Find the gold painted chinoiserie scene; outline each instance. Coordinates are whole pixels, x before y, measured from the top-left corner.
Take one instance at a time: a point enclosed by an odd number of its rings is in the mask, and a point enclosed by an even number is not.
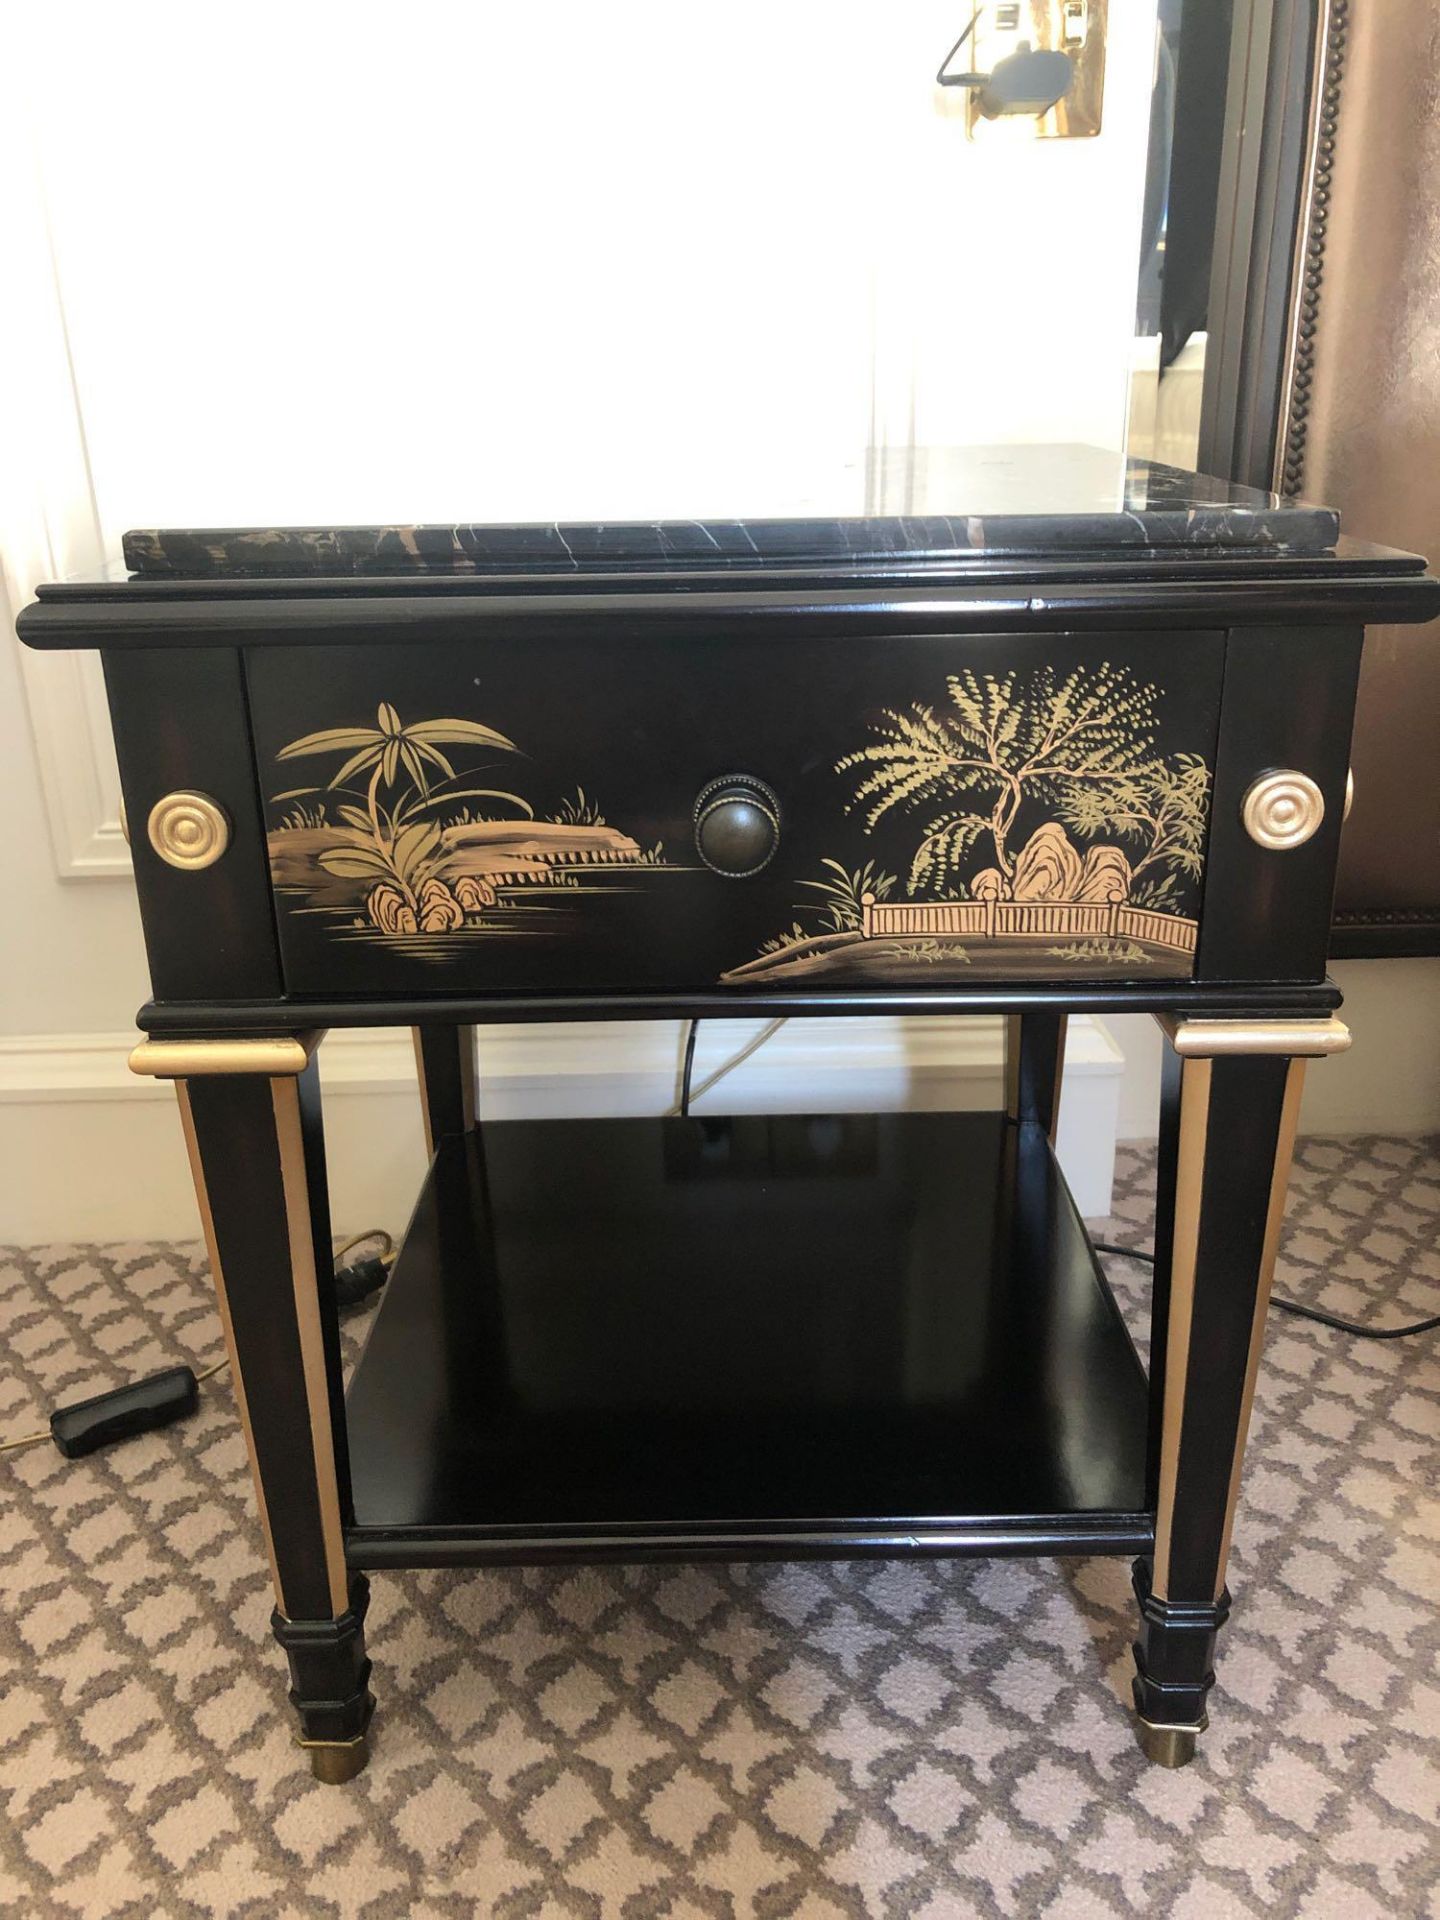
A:
[[[755,959],[725,975],[731,981],[808,976],[877,977],[974,959],[1008,975],[1054,961],[1088,970],[1190,972],[1211,775],[1200,754],[1157,755],[1154,730],[1161,690],[1106,662],[1094,670],[951,674],[941,708],[919,703],[883,713],[869,741],[837,762],[853,787],[847,810],[867,833],[889,814],[914,818],[918,838],[904,882],[871,860],[855,867],[827,858],[825,877],[803,883],[820,897],[821,931],[796,921]]]
[[[942,700],[884,708],[863,740],[836,761],[836,839],[849,857],[824,857],[817,875],[798,881],[792,924],[720,976],[727,985],[810,978],[898,979],[945,965],[1005,976],[1055,971],[1186,976],[1193,963],[1211,774],[1201,752],[1160,753],[1155,740],[1163,690],[1124,667],[1107,663],[1060,672],[1049,666],[997,674],[967,669],[944,678]],[[324,914],[340,938],[381,941],[439,960],[467,940],[523,931],[557,897],[574,908],[585,891],[642,884],[645,869],[676,868],[661,840],[644,847],[578,786],[544,814],[520,791],[487,783],[496,756],[519,756],[517,742],[475,718],[403,719],[393,703],[381,701],[372,724],[334,726],[289,741],[277,761],[339,760],[327,779],[272,793],[268,851],[275,889],[292,911]],[[864,848],[879,823],[900,823],[909,837],[908,868],[897,875]]]
[[[458,770],[451,755],[456,748],[514,755],[521,750],[504,734],[471,718],[438,718],[404,723],[392,703],[381,701],[373,725],[331,728],[305,735],[280,749],[279,761],[343,755],[342,763],[323,785],[305,785],[272,795],[272,807],[285,809],[267,839],[276,892],[329,915],[343,934],[402,943],[438,959],[453,946],[434,935],[498,934],[515,930],[514,897],[533,888],[578,889],[582,872],[599,867],[653,867],[663,864],[663,846],[645,848],[609,822],[581,786],[542,818],[528,799],[510,790],[473,784],[479,775]]]

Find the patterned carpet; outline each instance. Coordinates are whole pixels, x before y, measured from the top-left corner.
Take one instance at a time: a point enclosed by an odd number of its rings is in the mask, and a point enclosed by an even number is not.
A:
[[[46,1446],[0,1459],[0,1912],[19,1916],[298,1915],[454,1920],[462,1916],[968,1916],[1371,1917],[1440,1914],[1440,1619],[1440,1359],[1435,1338],[1369,1344],[1279,1316],[1271,1324],[1231,1583],[1237,1597],[1200,1759],[1175,1774],[1143,1764],[1126,1713],[1132,1609],[1121,1561],[818,1565],[377,1576],[370,1624],[380,1710],[372,1766],[348,1789],[316,1787],[293,1744],[239,1432],[223,1375],[190,1423],[74,1465]],[[0,1431],[25,1431],[51,1401],[219,1347],[198,1247],[49,1248],[0,1261]],[[1382,1322],[1436,1312],[1440,1262],[1440,1142],[1369,1138],[1302,1147],[1280,1284],[1332,1309]],[[1151,1203],[1151,1161],[1122,1155],[1115,1238],[1146,1239]],[[1144,1270],[1113,1261],[1118,1289],[1141,1330]]]

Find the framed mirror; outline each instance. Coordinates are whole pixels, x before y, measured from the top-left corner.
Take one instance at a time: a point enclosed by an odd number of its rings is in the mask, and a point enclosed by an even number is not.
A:
[[[1172,459],[1186,452],[1195,419],[1194,462],[1200,469],[1339,507],[1348,536],[1397,539],[1432,557],[1440,547],[1440,465],[1424,426],[1440,405],[1433,263],[1440,249],[1440,156],[1432,117],[1433,23],[1426,9],[1358,9],[1348,0],[1193,0],[1172,32],[1176,63],[1164,282],[1158,313],[1158,439]],[[1440,954],[1440,764],[1434,750],[1435,715],[1440,714],[1440,655],[1424,629],[1375,628],[1367,639],[1353,752],[1354,797],[1343,843],[1331,952],[1337,957]]]

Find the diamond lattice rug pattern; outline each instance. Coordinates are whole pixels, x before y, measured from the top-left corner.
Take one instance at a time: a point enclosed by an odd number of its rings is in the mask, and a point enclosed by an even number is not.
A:
[[[40,1447],[0,1460],[0,1912],[22,1916],[523,1916],[964,1915],[1373,1917],[1440,1913],[1440,1620],[1440,1358],[1435,1337],[1371,1344],[1282,1317],[1272,1318],[1230,1578],[1236,1598],[1200,1759],[1178,1774],[1144,1765],[1127,1719],[1131,1602],[1122,1561],[871,1563],[376,1576],[370,1635],[380,1706],[371,1768],[346,1789],[314,1785],[292,1738],[255,1516],[231,1394],[221,1375],[190,1423],[76,1464]],[[54,1247],[0,1257],[0,1430],[25,1431],[49,1405],[183,1357],[204,1365],[220,1348],[199,1246]],[[1440,1141],[1364,1138],[1302,1145],[1278,1285],[1334,1310],[1382,1322],[1435,1312],[1440,1269]],[[1154,1182],[1150,1156],[1123,1152],[1112,1238],[1146,1241]],[[1134,1329],[1143,1335],[1148,1276],[1130,1262],[1110,1262]]]

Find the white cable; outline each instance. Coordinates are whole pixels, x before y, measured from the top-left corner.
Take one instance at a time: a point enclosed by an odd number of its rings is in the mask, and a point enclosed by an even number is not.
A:
[[[776,1033],[787,1022],[788,1016],[780,1016],[773,1019],[732,1056],[698,1083],[692,1085],[690,1092],[690,1104],[692,1111],[696,1100],[711,1089],[734,1069],[752,1055]],[[666,1117],[676,1117],[681,1113],[678,1101],[666,1111]]]

